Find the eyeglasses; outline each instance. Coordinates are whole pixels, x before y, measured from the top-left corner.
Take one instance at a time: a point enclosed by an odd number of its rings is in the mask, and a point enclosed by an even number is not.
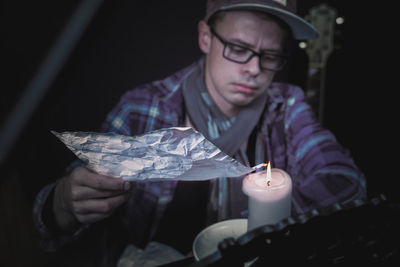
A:
[[[212,34],[217,37],[218,40],[224,45],[223,56],[226,59],[236,63],[243,64],[247,63],[256,55],[259,59],[259,65],[262,70],[278,71],[282,69],[286,63],[287,59],[287,55],[276,53],[259,53],[247,47],[229,42],[225,40],[218,34],[215,31],[211,26],[210,28]]]

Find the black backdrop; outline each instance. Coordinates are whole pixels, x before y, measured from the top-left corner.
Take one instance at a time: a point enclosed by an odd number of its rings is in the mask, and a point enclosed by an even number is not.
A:
[[[16,175],[20,181],[22,191],[29,205],[40,188],[57,177],[74,157],[66,148],[51,135],[50,130],[96,131],[109,110],[115,105],[122,93],[133,86],[164,77],[187,65],[201,56],[197,43],[197,24],[204,14],[205,1],[176,0],[172,1],[141,1],[115,0],[104,2],[85,34],[38,107],[33,113],[1,166],[1,184]],[[388,65],[394,57],[391,35],[384,35],[391,30],[391,16],[382,16],[390,8],[364,3],[361,7],[359,1],[338,1],[324,1],[336,8],[345,19],[338,42],[340,46],[331,56],[328,63],[326,111],[326,126],[334,132],[341,143],[349,148],[356,162],[366,174],[371,195],[382,192],[392,197],[397,197],[395,159],[398,154],[393,135],[396,119],[393,106],[389,105],[389,100],[395,97]],[[1,4],[1,64],[3,69],[1,81],[0,124],[4,122],[57,36],[63,28],[80,1],[17,1]],[[296,49],[291,62],[280,78],[301,86],[305,85],[305,56],[303,51]],[[305,15],[310,7],[324,0],[300,1],[298,5],[301,15]]]

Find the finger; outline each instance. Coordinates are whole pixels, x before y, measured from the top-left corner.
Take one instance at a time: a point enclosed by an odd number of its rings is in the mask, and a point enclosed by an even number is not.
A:
[[[126,201],[129,197],[130,193],[126,193],[107,198],[97,199],[91,199],[79,201],[72,202],[72,208],[76,216],[81,215],[85,215],[93,213],[106,214],[110,214],[118,207]]]
[[[101,190],[114,190],[127,191],[131,189],[131,183],[121,178],[117,178],[101,175],[88,170],[89,169],[81,167],[76,169],[74,175],[76,182],[80,185],[98,189]]]
[[[77,201],[89,199],[97,199],[108,198],[120,195],[128,192],[124,191],[118,190],[101,190],[93,188],[86,186],[75,186],[71,191],[71,198],[73,201]]]
[[[110,214],[96,213],[92,213],[88,214],[80,214],[76,215],[77,220],[81,223],[86,224],[84,223],[89,224],[94,223],[98,221],[102,220],[110,216]]]

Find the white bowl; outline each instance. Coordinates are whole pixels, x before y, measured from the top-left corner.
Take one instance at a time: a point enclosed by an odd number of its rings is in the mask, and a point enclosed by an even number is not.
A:
[[[194,256],[197,261],[202,259],[212,254],[217,251],[219,242],[227,238],[231,237],[236,239],[247,232],[247,219],[232,219],[230,220],[222,221],[209,226],[201,231],[196,237],[193,243],[192,247]]]

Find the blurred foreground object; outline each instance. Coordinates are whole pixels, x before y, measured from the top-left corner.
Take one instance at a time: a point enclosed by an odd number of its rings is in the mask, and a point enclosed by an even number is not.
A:
[[[246,262],[252,262],[250,266],[359,266],[363,265],[374,266],[400,266],[400,203],[390,202],[383,194],[368,201],[355,201],[345,204],[338,204],[326,208],[313,210],[305,214],[290,217],[274,225],[265,225],[243,235],[236,239],[228,238],[219,243],[218,251],[200,261],[189,263],[182,261],[169,264],[163,266],[242,266]]]

